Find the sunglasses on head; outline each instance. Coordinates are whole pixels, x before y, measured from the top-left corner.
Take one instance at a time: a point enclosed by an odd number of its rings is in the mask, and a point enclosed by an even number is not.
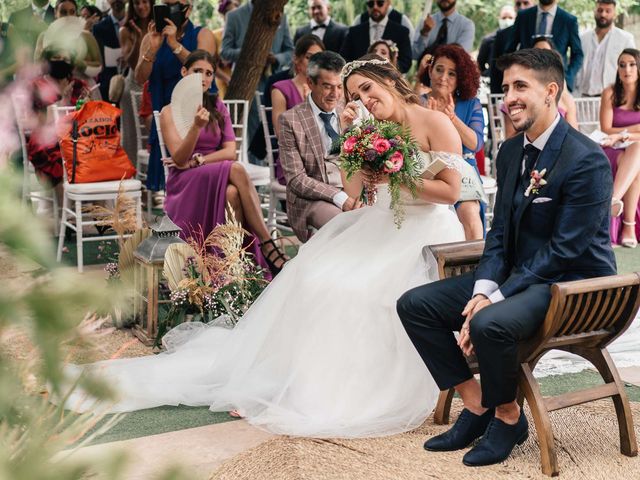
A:
[[[383,7],[386,1],[387,0],[371,0],[366,3],[366,4],[368,8],[373,8],[375,3],[378,7]]]

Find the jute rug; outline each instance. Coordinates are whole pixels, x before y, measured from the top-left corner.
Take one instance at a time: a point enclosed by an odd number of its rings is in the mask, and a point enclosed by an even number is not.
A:
[[[460,462],[465,451],[443,453],[425,452],[422,447],[424,440],[449,428],[434,425],[431,418],[415,431],[383,438],[349,440],[339,439],[327,440],[287,437],[278,437],[229,460],[213,473],[210,479],[221,480],[321,480],[382,480],[467,479],[490,480],[549,479],[541,473],[539,449],[532,418],[527,410],[530,426],[530,438],[521,446],[516,448],[509,459],[502,464],[481,468],[467,468]],[[554,430],[561,479],[590,480],[640,480],[640,457],[628,458],[619,453],[619,435],[613,404],[609,399],[551,413]],[[640,403],[632,403],[636,433],[640,439]],[[456,418],[461,406],[457,401],[452,410],[452,419]]]

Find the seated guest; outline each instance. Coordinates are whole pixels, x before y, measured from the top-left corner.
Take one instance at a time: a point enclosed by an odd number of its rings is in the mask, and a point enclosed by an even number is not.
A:
[[[88,95],[89,91],[85,82],[73,77],[75,57],[66,50],[50,47],[41,52],[46,62],[44,75],[34,79],[32,88],[33,96],[33,110],[39,117],[38,126],[32,130],[27,140],[27,155],[29,160],[33,165],[39,181],[53,187],[60,198],[62,193],[63,168],[61,152],[56,138],[52,134],[51,125],[47,120],[47,108],[52,105],[67,106],[74,106],[79,99]]]
[[[102,19],[103,15],[102,11],[94,5],[84,5],[80,10],[80,15],[85,21],[85,31],[91,32],[94,25]]]
[[[215,58],[208,51],[195,50],[187,57],[181,72],[183,76],[195,73],[202,73],[203,95],[202,106],[198,111],[185,138],[181,138],[175,125],[170,103],[162,109],[160,127],[171,158],[163,160],[170,168],[166,186],[165,209],[170,218],[182,229],[185,237],[202,235],[206,238],[216,225],[224,223],[227,201],[233,208],[237,219],[250,232],[258,238],[259,243],[252,241],[249,249],[260,265],[269,267],[274,276],[280,271],[287,258],[270,237],[263,219],[258,195],[244,167],[235,161],[236,153],[235,135],[228,110],[216,94],[210,94],[209,89],[214,78]]]
[[[611,212],[612,216],[610,230],[612,243],[631,248],[637,247],[637,239],[640,234],[637,227],[640,211],[638,204],[640,197],[640,51],[635,49],[625,49],[618,58],[618,65],[615,83],[604,90],[602,97],[600,113],[601,130],[609,135],[601,144],[611,164],[614,177]]]
[[[563,89],[561,97],[558,103],[558,109],[559,113],[573,128],[578,129],[577,115],[577,111],[574,99],[572,95],[569,91],[566,84]],[[541,36],[535,38],[533,41],[533,48],[537,48],[551,50],[555,53],[557,53],[552,41],[549,37]],[[505,132],[505,138],[510,138],[517,133],[509,116],[504,103],[500,108],[504,116]]]
[[[340,74],[345,62],[341,56],[331,51],[317,53],[310,58],[307,69],[308,84],[311,92],[304,102],[285,112],[279,117],[279,135],[280,159],[287,183],[286,196],[289,221],[297,237],[304,242],[308,239],[310,226],[319,229],[342,211],[347,211],[361,206],[358,199],[350,197],[343,191],[338,168],[327,160],[333,141],[339,137],[340,126],[336,109],[343,96],[343,89]]]
[[[484,144],[484,120],[481,103],[476,96],[480,81],[480,73],[476,63],[461,46],[452,44],[440,46],[434,51],[432,65],[428,71],[431,87],[431,93],[425,95],[427,108],[441,111],[447,115],[458,132],[461,138],[463,146],[463,156],[468,163],[478,171],[475,153],[482,149]],[[465,230],[465,236],[467,240],[482,239],[484,232],[484,204],[477,200],[470,200],[457,203],[456,208],[460,220]]]
[[[79,32],[75,31],[79,25],[83,25],[77,14],[77,0],[58,0],[55,9],[55,22],[39,35],[36,44],[34,55],[35,61],[43,60],[42,52],[52,41],[58,43],[65,41],[72,43],[79,41],[83,44],[73,46],[77,54],[74,61],[75,69],[74,76],[85,81],[90,85],[95,85],[94,77],[99,74],[102,68],[102,59],[97,41],[91,33],[85,30]],[[66,40],[60,37],[67,34]],[[70,20],[60,20],[64,18]],[[71,38],[77,36],[81,38]]]
[[[296,75],[291,79],[281,80],[273,84],[271,92],[272,114],[272,125],[277,136],[279,132],[279,127],[278,120],[281,114],[299,104],[302,103],[309,93],[309,89],[307,75],[307,67],[309,58],[314,54],[325,50],[323,43],[319,38],[310,34],[300,37],[296,43],[294,52],[293,67]],[[274,158],[275,164],[276,176],[281,184],[285,185],[285,177],[279,162]]]
[[[377,41],[370,45],[367,53],[373,53],[379,56],[388,60],[394,67],[398,68],[397,59],[398,61],[398,50],[397,46],[393,41],[381,39],[382,40]]]

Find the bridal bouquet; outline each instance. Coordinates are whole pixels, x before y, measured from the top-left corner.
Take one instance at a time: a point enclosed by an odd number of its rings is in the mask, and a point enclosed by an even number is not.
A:
[[[417,185],[421,181],[422,163],[418,154],[418,149],[408,130],[398,123],[371,119],[351,128],[340,137],[340,153],[341,167],[345,172],[348,179],[361,169],[377,174],[384,174],[389,176],[388,188],[391,198],[390,207],[393,211],[395,224],[399,229],[404,218],[404,212],[400,199],[400,186],[406,187],[415,198],[417,194]],[[362,195],[363,201],[369,205],[375,203],[376,191],[376,185],[365,185]]]

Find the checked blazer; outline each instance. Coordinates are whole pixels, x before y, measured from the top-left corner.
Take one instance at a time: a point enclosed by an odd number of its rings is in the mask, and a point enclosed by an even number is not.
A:
[[[333,198],[341,189],[328,183],[328,179],[325,161],[326,156],[323,138],[324,133],[318,126],[308,97],[304,102],[283,113],[279,118],[280,132],[278,139],[279,143],[279,157],[286,179],[286,195],[287,211],[290,223],[295,233],[303,241],[307,241],[308,231],[307,219],[310,207],[317,201],[324,201],[333,204]]]

